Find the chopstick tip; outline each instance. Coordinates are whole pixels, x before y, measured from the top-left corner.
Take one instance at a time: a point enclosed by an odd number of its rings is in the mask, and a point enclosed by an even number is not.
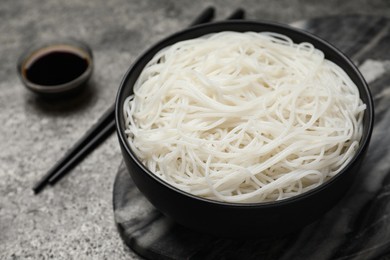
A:
[[[227,21],[228,20],[245,19],[245,10],[242,8],[237,8],[231,15],[227,17]]]
[[[41,185],[37,185],[32,188],[34,195],[36,195],[40,193],[44,187],[46,185],[42,184],[39,184]]]

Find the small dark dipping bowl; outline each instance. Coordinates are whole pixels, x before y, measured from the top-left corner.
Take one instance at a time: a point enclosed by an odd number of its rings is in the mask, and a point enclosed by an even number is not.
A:
[[[85,86],[93,71],[93,57],[91,49],[83,42],[73,39],[60,39],[58,40],[34,44],[23,53],[20,57],[17,64],[17,71],[22,83],[30,90],[45,97],[58,97],[78,92]]]
[[[355,177],[366,153],[372,132],[374,115],[372,98],[366,82],[358,70],[344,54],[327,42],[307,32],[284,25],[266,22],[242,21],[225,21],[193,27],[174,34],[154,45],[136,60],[125,76],[120,86],[116,101],[116,127],[124,160],[129,172],[137,187],[154,206],[164,214],[180,224],[194,230],[222,237],[266,237],[282,235],[299,229],[319,218],[336,204],[347,191]],[[244,204],[220,202],[198,197],[177,189],[156,176],[142,164],[131,149],[126,140],[123,109],[124,99],[133,93],[133,86],[144,67],[159,50],[176,42],[199,37],[206,34],[223,31],[235,31],[240,32],[253,31],[257,32],[268,31],[284,34],[297,43],[304,42],[310,42],[318,49],[322,50],[327,58],[340,66],[347,73],[357,86],[362,100],[368,106],[364,113],[362,140],[358,151],[348,165],[337,175],[322,185],[312,190],[297,196],[283,200],[273,202]]]

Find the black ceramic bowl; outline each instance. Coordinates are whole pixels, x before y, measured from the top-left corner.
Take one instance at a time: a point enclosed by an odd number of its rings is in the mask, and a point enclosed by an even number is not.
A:
[[[26,50],[22,54],[19,58],[17,64],[17,70],[19,77],[26,88],[42,96],[49,97],[61,97],[76,93],[84,87],[91,76],[93,71],[93,55],[91,50],[87,44],[78,40],[69,38],[65,39],[60,39],[37,43],[33,44]]]
[[[346,192],[354,179],[366,153],[372,132],[374,115],[372,98],[366,82],[358,70],[346,56],[330,44],[323,40],[311,34],[288,26],[265,22],[241,21],[226,21],[198,26],[176,33],[154,45],[141,56],[128,71],[121,84],[116,101],[116,126],[120,145],[126,165],[137,187],[155,207],[178,223],[197,231],[203,232],[225,237],[241,237],[256,236],[261,237],[281,235],[299,229],[320,217],[337,203]],[[367,108],[364,113],[364,120],[363,135],[359,149],[351,162],[337,175],[322,185],[310,191],[294,197],[279,201],[273,202],[244,204],[220,202],[206,199],[189,194],[178,189],[165,182],[148,170],[137,158],[126,141],[123,110],[124,99],[133,93],[133,86],[144,67],[148,62],[159,50],[176,42],[198,37],[207,34],[222,31],[236,31],[240,32],[251,31],[270,31],[286,35],[296,42],[310,42],[318,49],[322,50],[327,58],[342,67],[358,87],[361,97]]]

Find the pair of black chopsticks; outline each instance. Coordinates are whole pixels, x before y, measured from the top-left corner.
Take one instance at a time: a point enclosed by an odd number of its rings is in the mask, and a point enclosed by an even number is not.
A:
[[[87,131],[85,135],[65,154],[63,158],[56,163],[42,178],[41,180],[37,182],[33,188],[35,194],[39,193],[47,184],[54,185],[59,180],[88,154],[114,132],[115,128],[115,105],[112,105],[101,117],[91,129]],[[213,7],[207,7],[189,26],[189,27],[209,22],[214,18],[215,10]],[[240,19],[244,19],[245,13],[243,9],[238,9],[225,19],[227,20]]]

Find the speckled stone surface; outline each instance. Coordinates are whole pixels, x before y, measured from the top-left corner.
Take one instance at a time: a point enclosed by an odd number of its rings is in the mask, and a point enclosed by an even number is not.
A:
[[[390,234],[389,230],[390,198],[389,194],[390,182],[390,139],[388,132],[390,125],[390,55],[388,51],[390,44],[390,18],[355,15],[315,18],[294,24],[300,27],[330,41],[351,57],[358,66],[369,84],[374,99],[376,123],[367,157],[354,183],[348,193],[326,214],[313,223],[293,233],[278,238],[245,240],[223,239],[196,232],[176,224],[153,207],[135,186],[124,164],[120,164],[114,187],[114,210],[119,232],[127,245],[141,255],[149,259],[203,259],[265,259],[269,260],[280,259],[321,259],[325,260],[338,259],[390,259]]]
[[[326,15],[340,15],[354,13],[390,17],[390,4],[388,0],[326,1],[303,1],[297,0],[261,1],[189,1],[175,1],[73,0],[66,1],[52,0],[2,0],[0,4],[0,208],[0,259],[140,259],[137,255],[124,245],[116,229],[112,205],[112,195],[114,179],[121,160],[119,146],[114,135],[91,154],[66,177],[55,186],[47,188],[37,196],[33,196],[32,186],[98,118],[114,101],[117,89],[124,73],[137,56],[155,41],[186,26],[196,14],[211,4],[217,7],[217,18],[224,18],[237,7],[245,7],[248,19],[264,19],[288,23]],[[87,90],[74,99],[52,101],[44,100],[27,91],[21,84],[16,73],[16,62],[22,51],[33,43],[60,37],[73,37],[87,42],[94,52],[95,70]]]

